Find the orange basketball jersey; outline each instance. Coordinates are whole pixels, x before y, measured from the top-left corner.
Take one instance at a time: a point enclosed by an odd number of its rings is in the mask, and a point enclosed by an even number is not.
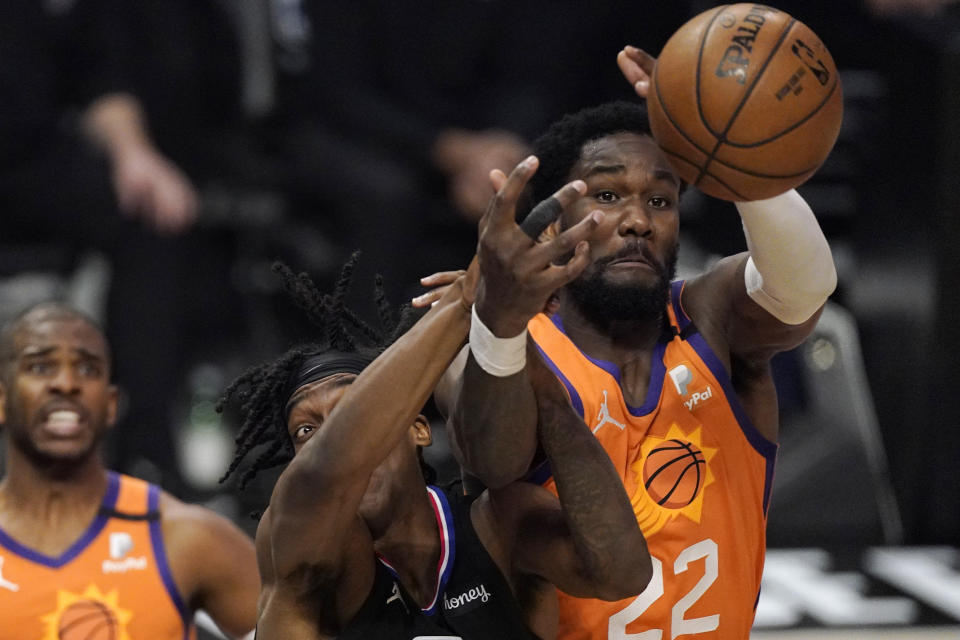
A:
[[[160,489],[140,480],[110,472],[108,487],[99,513],[84,533],[57,558],[36,552],[29,547],[29,540],[15,541],[0,528],[0,640],[193,640],[196,636],[190,613],[175,586],[166,558],[158,509]]]
[[[686,315],[679,304],[683,282],[675,282],[668,311],[674,337],[657,345],[652,361],[649,387],[643,406],[627,406],[620,387],[620,372],[614,364],[585,356],[565,335],[560,318],[540,314],[529,323],[529,330],[546,362],[566,387],[571,403],[606,449],[622,479],[653,558],[653,578],[640,596],[616,602],[574,598],[560,592],[560,640],[613,639],[671,640],[675,638],[741,640],[748,638],[759,593],[765,550],[766,515],[777,446],[763,437],[752,425],[734,393],[728,373]],[[557,491],[545,464],[532,473],[533,480]]]

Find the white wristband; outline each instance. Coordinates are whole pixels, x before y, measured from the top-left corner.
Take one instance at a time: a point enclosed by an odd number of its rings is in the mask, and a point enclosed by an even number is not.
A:
[[[469,343],[470,349],[476,361],[482,369],[493,376],[506,377],[519,372],[525,367],[526,359],[526,345],[527,329],[523,330],[521,334],[510,338],[499,338],[481,321],[474,306],[471,313],[472,317],[469,335]]]

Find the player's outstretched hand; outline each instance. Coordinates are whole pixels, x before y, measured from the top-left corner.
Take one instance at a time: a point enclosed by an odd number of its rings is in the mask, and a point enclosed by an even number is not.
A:
[[[431,290],[412,299],[410,304],[415,308],[423,308],[437,304],[454,286],[460,286],[461,301],[468,310],[474,303],[479,276],[479,268],[477,259],[475,256],[467,269],[437,272],[420,279],[420,283],[426,287],[432,287]]]
[[[626,80],[641,98],[646,99],[648,93],[656,59],[648,53],[636,47],[628,45],[617,55],[617,63]]]
[[[589,246],[586,239],[603,219],[602,211],[592,211],[575,225],[540,242],[534,240],[543,224],[525,231],[515,220],[516,204],[525,186],[538,167],[538,158],[530,156],[515,167],[509,176],[498,170],[490,172],[491,181],[497,190],[480,222],[478,252],[481,279],[477,291],[476,305],[477,313],[488,328],[498,337],[512,337],[521,333],[530,319],[543,310],[551,294],[580,275],[589,263]],[[534,209],[533,213],[550,212],[554,218],[585,193],[586,184],[578,180],[567,184]]]
[[[420,279],[420,283],[425,287],[433,287],[430,291],[413,298],[411,301],[411,305],[416,308],[424,308],[432,305],[443,297],[445,293],[454,282],[461,276],[466,275],[466,270],[458,270],[437,272]]]

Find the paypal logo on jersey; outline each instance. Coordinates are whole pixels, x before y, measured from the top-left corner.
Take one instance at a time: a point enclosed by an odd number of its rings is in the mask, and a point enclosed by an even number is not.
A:
[[[676,389],[678,394],[682,396],[686,395],[688,386],[693,380],[693,375],[689,368],[685,365],[681,364],[669,370],[668,374]]]
[[[131,557],[127,555],[134,547],[133,539],[128,532],[114,532],[109,535],[108,544],[110,558],[102,561],[102,570],[103,574],[118,573],[125,573],[132,570],[147,570],[147,556]]]
[[[130,534],[123,532],[115,532],[110,534],[109,539],[109,554],[112,559],[122,559],[133,547],[133,542]]]
[[[708,384],[705,388],[698,385],[694,385],[694,377],[692,368],[686,364],[681,364],[672,368],[668,371],[668,375],[675,387],[679,395],[684,398],[683,403],[688,410],[692,411],[697,407],[713,397],[713,390]],[[693,392],[693,388],[699,389]]]
[[[711,398],[713,394],[711,387],[707,386],[705,390],[701,392],[694,392],[688,401],[683,401],[688,410],[691,410],[699,404]]]

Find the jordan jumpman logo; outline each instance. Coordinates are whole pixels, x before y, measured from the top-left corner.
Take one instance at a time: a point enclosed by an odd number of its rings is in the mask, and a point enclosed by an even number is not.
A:
[[[610,423],[622,430],[626,427],[624,424],[612,418],[608,407],[607,390],[603,389],[603,400],[597,417],[598,423],[593,430],[594,435],[605,423]]]
[[[20,586],[3,578],[2,573],[2,569],[4,561],[4,557],[0,556],[0,587],[5,588],[11,591],[15,592],[19,591]]]

